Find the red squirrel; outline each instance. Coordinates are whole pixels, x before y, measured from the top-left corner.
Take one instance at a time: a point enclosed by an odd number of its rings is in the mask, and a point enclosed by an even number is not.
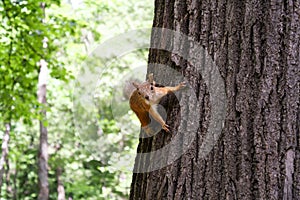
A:
[[[153,79],[153,74],[150,74],[147,81],[139,84],[140,83],[133,82],[132,85],[136,88],[133,92],[130,97],[129,104],[130,102],[130,107],[135,113],[139,119],[142,127],[144,131],[149,135],[152,131],[150,127],[149,128],[150,120],[149,114],[160,124],[165,131],[169,132],[169,126],[165,122],[158,112],[156,106],[164,96],[170,92],[174,92],[179,90],[184,87],[185,87],[185,83],[183,82],[174,87],[156,87],[155,81]]]

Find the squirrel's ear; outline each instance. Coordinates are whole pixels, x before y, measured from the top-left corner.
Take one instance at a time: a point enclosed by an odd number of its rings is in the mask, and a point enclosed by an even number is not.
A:
[[[139,84],[135,82],[132,82],[132,85],[136,88],[138,89],[139,88]]]
[[[153,73],[150,73],[148,76],[148,81],[149,83],[153,83],[154,82]]]

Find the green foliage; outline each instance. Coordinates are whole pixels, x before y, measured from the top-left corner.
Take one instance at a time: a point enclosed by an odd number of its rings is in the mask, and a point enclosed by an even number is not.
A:
[[[75,136],[75,126],[73,116],[73,84],[65,84],[72,81],[79,70],[78,66],[86,59],[89,52],[95,47],[96,43],[104,41],[108,38],[131,29],[142,28],[150,28],[152,23],[153,2],[149,0],[128,1],[116,0],[97,0],[78,1],[79,5],[65,1],[51,0],[43,1],[46,5],[44,14],[40,1],[32,0],[27,1],[23,0],[12,1],[8,0],[0,0],[0,7],[0,75],[0,138],[2,138],[4,127],[4,123],[11,122],[11,135],[7,170],[2,187],[1,199],[36,199],[38,192],[37,161],[39,141],[39,129],[38,120],[42,119],[39,113],[41,106],[37,101],[37,88],[39,69],[38,62],[42,59],[47,60],[51,78],[47,86],[47,120],[43,119],[48,130],[49,156],[49,177],[50,199],[57,199],[57,168],[63,168],[62,180],[65,188],[66,198],[81,199],[124,199],[128,198],[131,173],[117,169],[110,163],[122,159],[126,159],[127,154],[134,154],[137,145],[136,136],[138,130],[132,130],[134,115],[126,109],[127,102],[120,102],[119,107],[125,115],[116,119],[107,102],[114,99],[114,88],[120,86],[111,81],[127,73],[131,65],[140,60],[146,61],[147,55],[146,51],[137,52],[126,58],[111,63],[111,69],[102,74],[103,83],[96,89],[104,94],[104,99],[96,99],[99,113],[98,123],[103,134],[100,140],[98,135],[87,135],[85,139],[94,140],[94,145],[102,145],[97,159],[83,144],[83,139]],[[84,39],[90,33],[93,39],[88,41],[90,46],[88,47]],[[110,143],[101,143],[103,138]],[[100,157],[111,162],[105,162],[99,159]],[[116,157],[114,152],[119,152],[119,157]]]
[[[38,105],[36,96],[39,68],[37,64],[41,59],[45,59],[49,63],[49,67],[52,76],[62,80],[68,80],[68,75],[66,70],[61,63],[57,60],[55,55],[58,53],[59,46],[55,41],[68,35],[74,31],[75,27],[67,18],[63,18],[59,16],[51,16],[47,22],[43,22],[44,13],[39,1],[14,1],[2,0],[0,7],[1,15],[0,17],[2,22],[0,32],[1,43],[0,50],[0,54],[6,56],[1,56],[0,61],[0,73],[5,76],[0,83],[0,97],[1,101],[0,105],[1,117],[4,121],[19,120],[20,118],[29,124],[31,120],[38,117],[37,107]],[[51,6],[51,0],[47,4]]]

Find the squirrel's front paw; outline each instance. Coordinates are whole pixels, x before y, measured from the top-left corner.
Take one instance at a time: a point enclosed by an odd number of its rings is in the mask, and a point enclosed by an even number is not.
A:
[[[186,87],[186,82],[181,82],[179,85],[179,87],[180,89]]]
[[[169,127],[167,124],[165,124],[161,127],[167,132],[170,132]]]

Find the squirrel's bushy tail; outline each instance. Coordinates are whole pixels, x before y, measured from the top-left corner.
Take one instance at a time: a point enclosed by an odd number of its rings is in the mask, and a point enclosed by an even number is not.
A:
[[[128,80],[126,81],[125,81],[123,89],[123,95],[126,100],[130,100],[129,99],[132,94],[136,89],[132,83],[134,82],[138,82],[138,83],[141,81],[137,80]]]

